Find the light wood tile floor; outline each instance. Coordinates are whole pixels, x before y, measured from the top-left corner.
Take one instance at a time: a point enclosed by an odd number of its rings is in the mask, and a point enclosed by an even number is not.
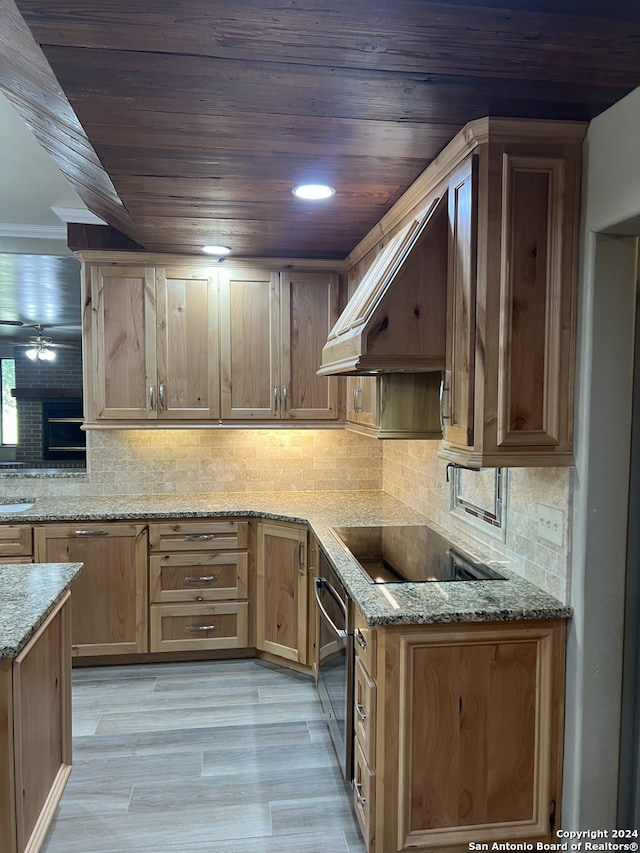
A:
[[[257,660],[81,668],[73,670],[74,767],[42,853],[271,853],[365,853],[312,679]]]

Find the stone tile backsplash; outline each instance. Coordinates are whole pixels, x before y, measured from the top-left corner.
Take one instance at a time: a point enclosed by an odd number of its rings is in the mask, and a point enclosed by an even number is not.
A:
[[[0,492],[7,497],[72,496],[225,492],[360,490],[382,489],[451,532],[461,532],[489,547],[497,560],[506,559],[515,570],[563,602],[568,602],[572,469],[509,469],[506,517],[506,542],[500,542],[484,531],[459,519],[450,509],[450,484],[446,482],[446,463],[436,456],[437,441],[382,441],[344,429],[229,429],[106,430],[88,432],[88,474],[54,478],[0,477]],[[564,521],[562,546],[547,542],[538,535],[537,513],[539,504],[563,510]]]
[[[489,532],[485,533],[475,524],[465,522],[451,512],[450,484],[446,480],[446,462],[436,456],[438,442],[388,441],[384,448],[382,489],[422,513],[447,530],[460,532],[490,548],[496,560],[504,559],[509,561],[510,567],[565,603],[569,596],[570,519],[571,515],[572,469],[558,468],[524,469],[514,468],[507,470],[508,483],[506,514],[506,542],[497,541]],[[538,535],[538,508],[540,504],[562,510],[564,522],[561,546],[550,542]]]

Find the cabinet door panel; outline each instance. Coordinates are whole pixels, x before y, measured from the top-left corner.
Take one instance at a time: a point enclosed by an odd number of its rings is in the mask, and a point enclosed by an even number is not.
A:
[[[158,418],[195,420],[219,418],[218,365],[218,332],[217,287],[214,273],[202,270],[158,269],[156,273],[156,287],[158,303]]]
[[[282,386],[281,417],[288,419],[336,419],[338,415],[338,381],[336,377],[317,376],[317,371],[321,364],[322,350],[329,332],[338,318],[339,298],[338,276],[334,274],[299,273],[281,275],[281,320],[282,354],[281,382]]]
[[[278,286],[277,273],[254,271],[233,272],[221,270],[221,403],[222,417],[227,419],[266,420],[278,417],[279,319]]]
[[[566,294],[571,292],[562,279],[562,230],[567,214],[563,211],[564,171],[562,160],[548,157],[524,157],[505,155],[503,159],[503,181],[506,204],[503,212],[502,279],[501,283],[497,442],[498,446],[558,446],[565,440],[566,426],[559,416],[568,392],[568,370],[562,360],[564,352],[562,340],[567,337],[571,328],[571,312],[568,308]]]
[[[32,554],[32,531],[31,526],[4,524],[0,526],[0,559],[9,563],[14,561],[10,558],[14,555],[26,557]],[[30,558],[27,562],[31,562]]]
[[[91,343],[93,362],[96,417],[107,419],[153,419],[157,415],[151,404],[150,389],[156,382],[156,338],[155,273],[154,268],[101,266],[92,268],[91,297],[92,310],[95,314],[95,331]]]
[[[14,723],[16,832],[18,851],[39,849],[71,770],[71,665],[69,653],[70,633],[70,607],[68,595],[13,662]]]
[[[477,218],[476,157],[471,157],[455,170],[449,182],[449,247],[447,349],[445,384],[444,441],[463,447],[472,446],[474,441],[475,334]]]
[[[257,582],[257,602],[256,607],[257,629],[257,648],[283,658],[302,663],[307,663],[307,608],[306,529],[266,524],[258,524]]]
[[[559,812],[561,750],[557,738],[562,729],[562,630],[549,624],[534,628],[478,626],[409,634],[400,645],[399,705],[401,712],[399,778],[400,806],[397,849],[467,849],[468,843],[506,837],[514,841],[550,841]]]
[[[74,655],[105,655],[147,652],[147,539],[145,526],[120,524],[84,525],[80,523],[76,526],[60,525],[35,529],[36,558],[38,562],[84,562],[84,568],[72,584],[72,650]]]

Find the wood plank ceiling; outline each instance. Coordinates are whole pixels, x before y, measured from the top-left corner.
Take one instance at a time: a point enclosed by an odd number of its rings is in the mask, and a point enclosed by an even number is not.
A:
[[[485,115],[590,121],[640,83],[640,4],[635,0],[376,0],[96,0],[14,0],[2,0],[13,11],[11,42],[34,35],[74,112],[64,114],[65,106],[20,57],[0,62],[0,83],[94,212],[149,250],[194,253],[206,242],[223,242],[243,257],[344,258],[466,122]],[[290,192],[294,184],[325,181],[338,190],[333,200],[314,205],[296,200]],[[32,89],[25,97],[25,76]]]

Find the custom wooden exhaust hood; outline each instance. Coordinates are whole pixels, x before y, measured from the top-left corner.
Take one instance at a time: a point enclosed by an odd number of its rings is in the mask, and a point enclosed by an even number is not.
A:
[[[443,370],[445,365],[445,348],[448,233],[446,194],[435,199],[421,218],[412,220],[393,236],[371,265],[328,337],[322,352],[322,364],[318,372],[322,375],[345,374],[369,374],[402,371],[418,372]]]

